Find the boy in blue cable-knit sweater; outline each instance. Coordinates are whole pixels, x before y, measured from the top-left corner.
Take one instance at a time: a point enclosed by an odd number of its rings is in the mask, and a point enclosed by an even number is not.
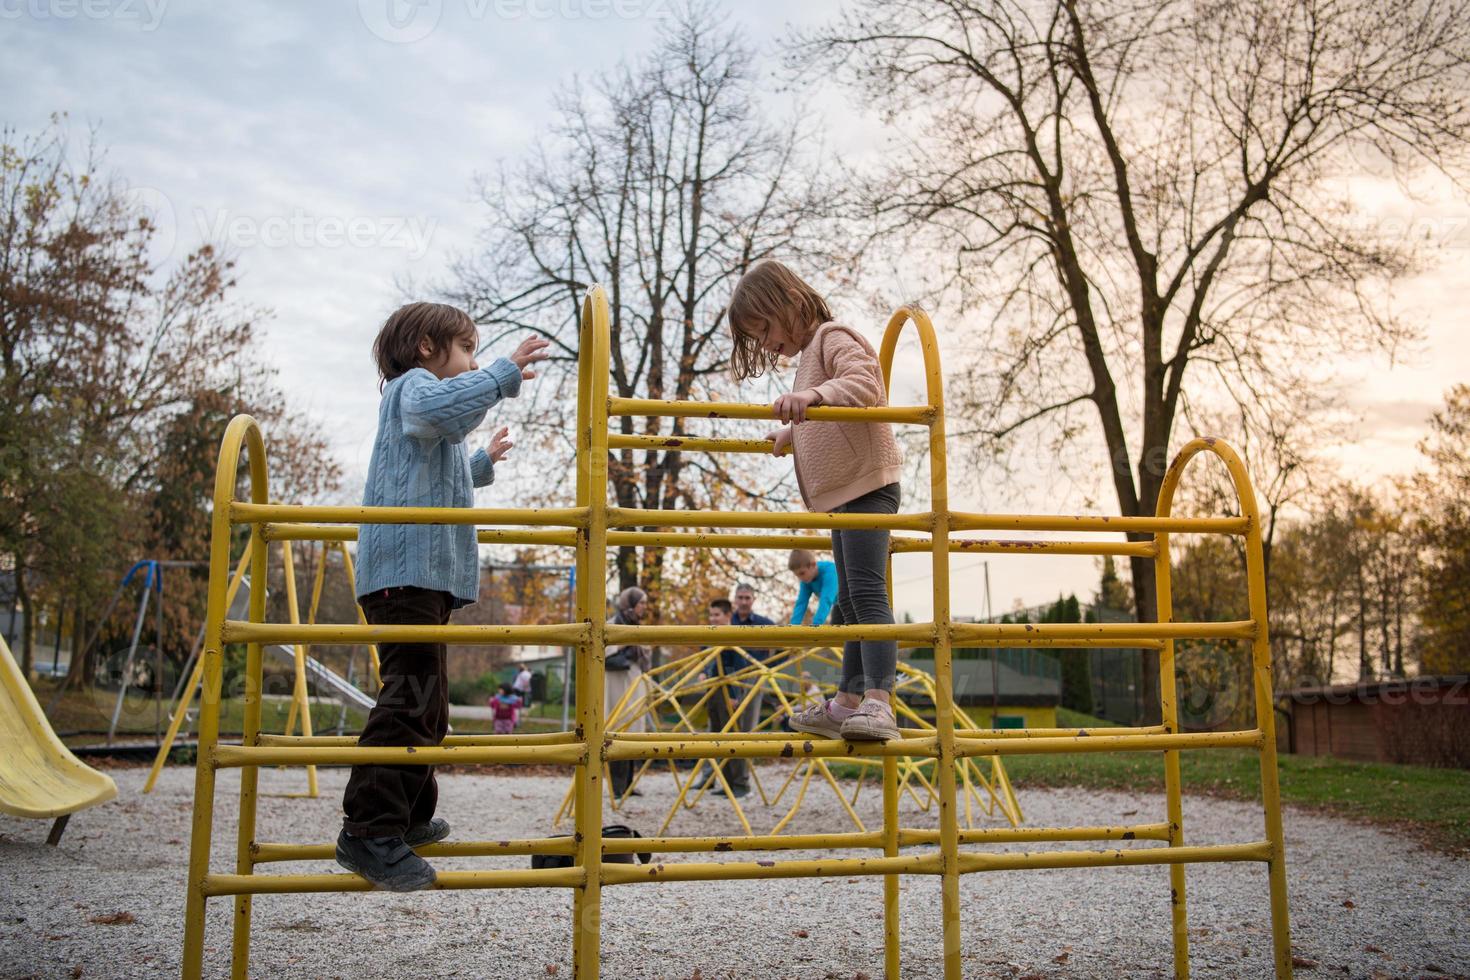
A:
[[[466,313],[445,304],[412,303],[392,313],[380,331],[372,349],[381,378],[382,401],[363,503],[367,506],[468,507],[473,503],[473,488],[493,482],[495,465],[513,446],[504,427],[493,434],[488,447],[469,455],[463,442],[499,400],[518,395],[522,381],[536,377],[531,365],[547,357],[548,340],[532,338],[482,370],[476,363],[477,329]],[[376,625],[443,625],[453,609],[476,601],[479,584],[476,530],[473,525],[363,524],[359,530],[357,598],[369,623]],[[412,849],[441,840],[450,832],[447,822],[434,816],[438,791],[431,766],[355,765],[344,795],[345,820],[336,848],[337,863],[387,890],[406,891],[428,887],[435,881],[435,870]],[[440,744],[449,728],[445,644],[383,643],[379,645],[381,690],[357,744],[364,746],[426,746]]]

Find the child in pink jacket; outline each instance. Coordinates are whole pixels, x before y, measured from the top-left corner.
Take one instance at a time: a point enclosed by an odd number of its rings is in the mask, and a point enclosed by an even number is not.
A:
[[[488,702],[493,714],[493,732],[498,735],[513,733],[518,722],[520,709],[522,705],[521,698],[515,694],[509,683],[502,683],[497,694],[491,697]]]
[[[767,260],[754,265],[737,283],[727,311],[734,344],[731,363],[737,378],[757,377],[783,357],[797,357],[794,390],[775,399],[775,415],[789,425],[768,435],[776,455],[792,449],[798,485],[805,505],[814,512],[897,514],[900,502],[900,454],[889,423],[807,421],[806,410],[819,406],[872,407],[886,405],[886,388],[875,350],[858,332],[834,321],[824,298],[779,261]],[[810,705],[790,717],[791,728],[827,737],[854,740],[888,740],[900,736],[890,699],[896,674],[897,644],[891,640],[849,640],[844,647],[842,677],[836,697]],[[839,580],[837,604],[845,624],[890,624],[895,621],[885,586],[890,531],[834,528],[830,537]]]

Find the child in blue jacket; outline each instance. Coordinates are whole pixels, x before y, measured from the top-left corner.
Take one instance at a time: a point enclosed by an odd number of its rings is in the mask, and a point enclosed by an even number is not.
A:
[[[382,400],[363,502],[365,506],[467,507],[473,504],[473,488],[493,482],[495,465],[512,447],[506,427],[495,432],[487,446],[470,455],[464,441],[498,401],[518,394],[522,381],[536,377],[530,366],[546,357],[547,340],[532,339],[482,369],[476,364],[477,328],[468,315],[449,305],[419,302],[395,310],[378,333],[373,350],[381,380]],[[357,598],[370,625],[445,625],[452,610],[477,600],[479,581],[476,529],[472,525],[364,524],[359,528]],[[435,816],[437,790],[432,767],[401,765],[354,765],[343,799],[345,819],[336,847],[336,861],[384,890],[408,891],[432,886],[436,872],[412,849],[441,840],[450,832],[447,822]],[[381,690],[357,744],[364,746],[428,746],[441,744],[449,724],[444,643],[379,643]]]
[[[801,583],[798,596],[788,625],[802,625],[812,596],[818,596],[818,606],[812,616],[811,626],[819,626],[825,623],[838,595],[838,576],[835,563],[831,561],[818,561],[812,551],[797,548],[790,553],[788,567],[797,577]]]

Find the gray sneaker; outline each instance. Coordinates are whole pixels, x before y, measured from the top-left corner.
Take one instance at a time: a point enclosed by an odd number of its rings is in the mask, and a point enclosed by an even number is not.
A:
[[[900,734],[892,707],[889,703],[875,699],[865,698],[857,709],[841,725],[841,737],[850,741],[867,741],[871,740],[884,741],[898,739]]]
[[[824,738],[839,739],[843,737],[842,729],[843,723],[838,721],[830,712],[829,707],[831,700],[822,700],[808,705],[804,708],[791,714],[788,720],[789,727],[795,731],[818,735]]]
[[[354,837],[343,830],[339,835],[336,847],[336,859],[338,864],[368,880],[377,889],[398,892],[421,890],[432,886],[436,880],[436,872],[426,861],[413,852],[402,837]]]
[[[427,823],[409,828],[403,837],[403,842],[412,848],[417,848],[438,842],[446,838],[450,832],[450,825],[443,818],[433,817]]]

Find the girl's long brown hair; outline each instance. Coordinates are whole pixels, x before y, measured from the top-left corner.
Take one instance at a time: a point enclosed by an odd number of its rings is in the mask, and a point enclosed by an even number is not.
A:
[[[737,282],[728,307],[728,318],[734,345],[731,361],[732,372],[737,380],[758,377],[775,364],[778,356],[760,349],[761,325],[773,322],[782,324],[800,346],[804,346],[813,331],[822,324],[833,319],[830,309],[821,294],[779,261],[768,259],[754,264]]]

